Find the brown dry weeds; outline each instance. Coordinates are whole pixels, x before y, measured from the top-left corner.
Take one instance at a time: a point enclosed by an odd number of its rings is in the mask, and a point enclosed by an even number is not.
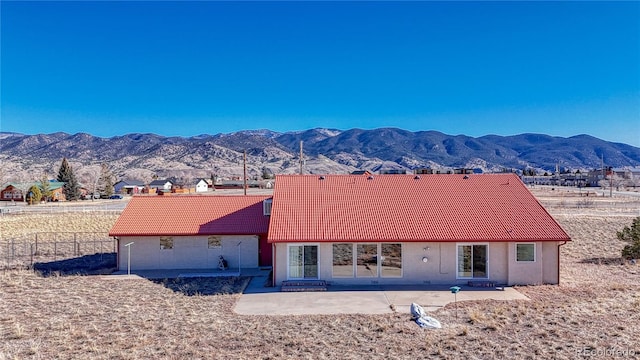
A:
[[[635,214],[629,210],[603,211],[601,207],[574,207],[566,205],[547,207],[574,240],[562,248],[561,286],[519,287],[532,301],[479,301],[458,303],[457,315],[452,304],[433,313],[445,326],[442,330],[423,330],[409,320],[409,314],[306,316],[242,316],[233,313],[232,309],[240,294],[188,296],[157,283],[144,280],[117,280],[100,277],[57,277],[43,278],[26,271],[0,272],[0,358],[85,358],[108,359],[169,358],[221,358],[274,359],[284,358],[331,359],[389,358],[395,359],[436,358],[486,359],[511,358],[529,359],[546,358],[568,359],[581,358],[640,357],[640,347],[635,339],[640,330],[640,286],[638,266],[621,265],[619,254],[623,244],[615,239],[615,232],[629,223]],[[557,201],[554,194],[536,193],[543,203]]]

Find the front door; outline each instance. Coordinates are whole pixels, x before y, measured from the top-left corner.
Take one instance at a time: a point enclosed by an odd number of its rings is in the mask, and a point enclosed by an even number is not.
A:
[[[318,245],[290,245],[288,250],[288,279],[318,279]]]
[[[272,266],[272,244],[268,243],[266,234],[259,237],[259,266]]]

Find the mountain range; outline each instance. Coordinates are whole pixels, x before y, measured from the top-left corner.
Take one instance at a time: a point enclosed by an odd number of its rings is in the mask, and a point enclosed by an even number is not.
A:
[[[206,177],[215,174],[225,177],[242,176],[243,152],[247,152],[247,166],[250,177],[259,177],[265,172],[278,173],[298,173],[300,161],[300,141],[302,145],[305,173],[348,173],[355,170],[412,169],[424,167],[439,168],[471,168],[484,172],[530,168],[540,171],[554,171],[557,166],[570,170],[599,168],[603,165],[615,167],[640,167],[640,148],[625,144],[605,141],[588,135],[580,135],[566,138],[539,134],[523,134],[511,136],[489,135],[475,138],[463,135],[449,135],[435,131],[423,131],[413,132],[395,128],[337,130],[318,128],[304,131],[280,133],[268,130],[252,130],[212,135],[205,134],[191,137],[167,137],[149,133],[145,134],[136,133],[108,138],[97,137],[86,133],[69,134],[61,132],[48,134],[30,135],[0,132],[0,157],[3,182],[40,177],[43,171],[55,176],[62,158],[67,157],[77,174],[89,181],[101,163],[107,163],[118,178],[148,180],[154,176],[172,176],[189,178]]]

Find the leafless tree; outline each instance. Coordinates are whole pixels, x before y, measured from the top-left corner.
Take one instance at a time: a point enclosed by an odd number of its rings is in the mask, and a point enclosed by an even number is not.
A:
[[[629,177],[626,182],[626,185],[629,187],[633,187],[634,189],[639,186],[640,186],[640,175],[637,175],[633,173],[630,173]]]
[[[79,182],[92,191],[92,194],[96,194],[98,183],[100,179],[102,172],[102,168],[100,164],[90,164],[80,168],[77,175]],[[93,195],[92,198],[93,201]]]
[[[609,189],[610,196],[612,196],[612,192],[614,189],[619,190],[621,186],[623,186],[625,182],[625,179],[621,177],[616,174],[608,174],[605,178],[605,179],[599,181],[598,184],[603,190]]]

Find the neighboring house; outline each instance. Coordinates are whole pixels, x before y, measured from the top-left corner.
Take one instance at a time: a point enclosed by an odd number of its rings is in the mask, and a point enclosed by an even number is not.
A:
[[[134,196],[128,204],[110,231],[110,236],[116,237],[118,242],[118,266],[120,270],[127,270],[127,251],[126,244],[133,242],[131,250],[131,270],[153,269],[217,269],[219,255],[223,255],[231,268],[254,268],[271,265],[271,246],[266,239],[269,221],[269,217],[264,214],[264,202],[269,196],[214,196],[177,195],[173,196]]]
[[[168,180],[154,180],[149,184],[149,188],[154,189],[156,193],[165,192],[170,192],[172,188],[173,184],[172,181]]]
[[[361,176],[339,175],[311,176],[289,175],[277,177],[278,185],[274,191],[268,240],[274,247],[274,283],[279,286],[284,280],[317,279],[336,284],[452,284],[477,280],[505,284],[557,284],[559,280],[559,247],[571,239],[528,190],[515,174],[489,175],[397,175]]]
[[[244,188],[245,183],[241,180],[224,180],[215,183],[215,189],[240,189]],[[261,182],[256,180],[247,180],[246,184],[248,188],[261,188]]]
[[[7,201],[23,201],[23,191],[19,188],[23,188],[21,184],[13,183],[8,183],[0,192],[0,200]],[[29,187],[24,187],[26,189],[31,186],[27,186]]]
[[[125,179],[127,180],[122,180],[117,182],[114,186],[114,193],[119,194],[125,193],[131,195],[138,194],[142,193],[145,187],[144,182],[135,180]]]
[[[203,192],[208,192],[210,188],[210,180],[204,179],[205,178],[201,178],[197,180],[196,185],[196,193]]]
[[[5,201],[24,201],[23,189],[27,192],[29,188],[34,185],[40,186],[41,182],[31,182],[29,183],[8,183],[0,192],[0,200]],[[65,197],[63,191],[64,182],[50,181],[49,184],[49,189],[51,192],[51,201],[61,201],[65,200]]]

